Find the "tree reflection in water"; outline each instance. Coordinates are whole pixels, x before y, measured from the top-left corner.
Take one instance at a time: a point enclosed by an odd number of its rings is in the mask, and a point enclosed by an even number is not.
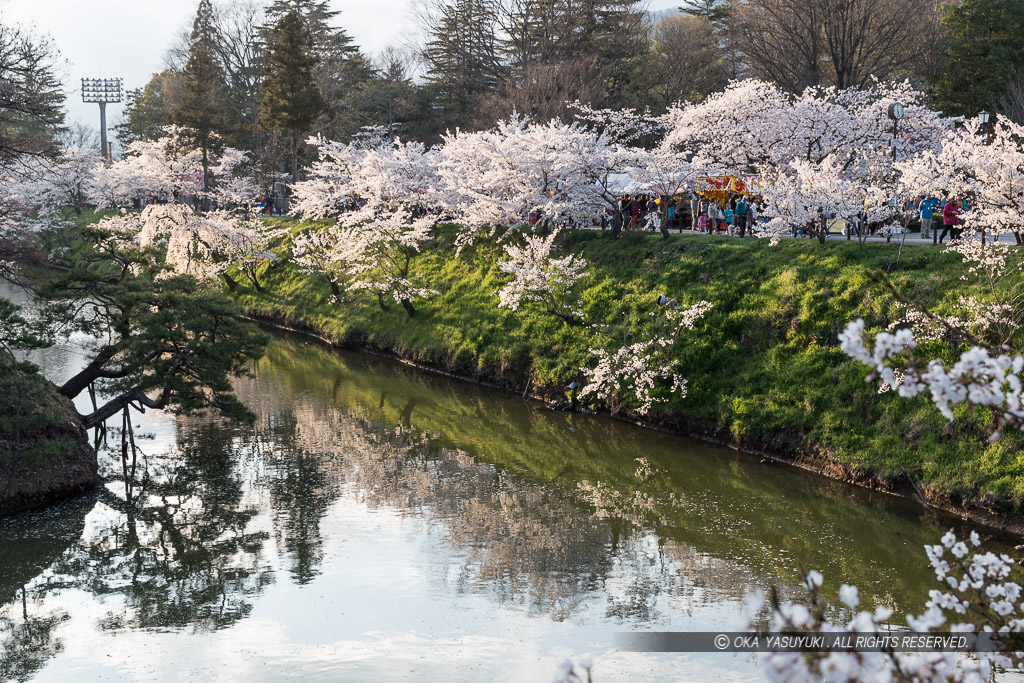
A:
[[[119,476],[110,476],[98,502],[103,509],[99,523],[51,568],[47,586],[51,590],[71,587],[84,589],[96,595],[118,598],[101,627],[108,629],[185,628],[211,630],[230,626],[250,612],[253,599],[275,576],[262,555],[267,532],[251,528],[259,508],[246,498],[242,475],[245,459],[234,444],[234,431],[220,423],[181,419],[177,424],[177,448],[172,452],[148,458],[148,464],[137,476],[130,501],[122,493],[124,483]]]
[[[51,658],[63,650],[63,642],[55,635],[56,627],[70,619],[68,612],[62,609],[42,610],[37,599],[33,599],[30,609],[26,588],[21,590],[21,602],[0,607],[0,681],[28,681]]]
[[[343,494],[373,509],[389,509],[406,516],[429,517],[428,533],[439,537],[459,561],[429,564],[433,581],[459,592],[487,594],[503,605],[518,605],[533,614],[546,614],[555,620],[567,619],[598,591],[613,583],[616,590],[608,594],[607,616],[626,623],[657,621],[663,598],[684,603],[702,589],[722,589],[727,596],[740,597],[754,585],[768,585],[753,572],[710,559],[686,546],[661,541],[643,525],[661,522],[667,509],[679,505],[679,500],[644,462],[636,464],[635,489],[619,492],[602,483],[591,488],[604,495],[600,500],[584,487],[579,494],[509,473],[445,445],[442,435],[431,435],[410,426],[417,398],[396,394],[360,404],[349,400],[336,406],[337,382],[329,395],[290,385],[285,376],[264,368],[257,379],[239,380],[236,389],[257,414],[262,437],[273,444],[267,488],[272,492],[277,515],[276,534],[292,558],[295,580],[304,581],[312,570],[309,560],[320,557],[320,520],[334,498]],[[372,419],[366,415],[394,400],[396,420]]]

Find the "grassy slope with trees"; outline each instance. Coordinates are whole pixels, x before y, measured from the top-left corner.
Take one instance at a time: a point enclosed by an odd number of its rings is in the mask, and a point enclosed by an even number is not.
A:
[[[92,485],[97,478],[97,460],[71,402],[60,394],[55,386],[44,378],[37,369],[28,364],[16,364],[0,354],[0,515],[31,508],[63,497]]]
[[[861,481],[874,474],[897,483],[905,470],[930,493],[954,503],[962,497],[993,509],[1024,510],[1024,464],[1020,460],[1021,437],[1012,433],[989,445],[982,414],[963,412],[947,423],[925,396],[911,401],[876,394],[876,385],[865,383],[866,369],[840,352],[836,337],[848,321],[863,316],[870,326],[886,326],[896,319],[899,304],[867,273],[895,257],[895,246],[832,242],[822,247],[804,240],[786,240],[774,248],[766,242],[704,236],[675,236],[664,242],[657,236],[629,236],[614,244],[606,233],[574,233],[565,237],[592,265],[582,298],[588,322],[610,323],[648,313],[661,292],[686,304],[706,299],[715,307],[688,337],[680,358],[682,373],[690,380],[687,397],[673,396],[646,421],[789,457],[825,456]],[[418,259],[412,270],[442,296],[419,303],[413,320],[396,303],[382,314],[374,298],[353,294],[332,303],[328,284],[303,274],[287,258],[265,274],[264,293],[241,289],[237,296],[253,314],[309,329],[334,342],[378,349],[450,371],[557,398],[589,362],[593,338],[583,327],[572,327],[528,304],[515,313],[498,308],[495,292],[506,280],[496,265],[502,252],[493,243],[480,243],[453,259],[452,233],[444,232]],[[973,287],[959,280],[963,270],[959,256],[917,246],[907,250],[892,280],[905,294],[926,304],[950,304]],[[297,232],[310,224],[284,222]]]

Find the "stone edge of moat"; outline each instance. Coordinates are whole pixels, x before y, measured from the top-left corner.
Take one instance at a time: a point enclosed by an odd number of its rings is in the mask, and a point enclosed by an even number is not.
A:
[[[311,337],[328,346],[391,359],[427,372],[498,389],[543,402],[552,410],[573,411],[610,418],[645,428],[683,436],[725,447],[775,463],[785,464],[834,480],[921,503],[925,507],[1016,537],[1024,537],[1024,517],[1021,513],[999,509],[995,500],[988,501],[984,498],[964,499],[958,496],[936,492],[916,484],[908,474],[894,477],[885,477],[865,467],[843,463],[830,456],[823,448],[809,441],[804,434],[794,431],[778,438],[791,446],[791,450],[767,447],[761,443],[733,436],[725,429],[710,423],[683,419],[675,415],[653,420],[633,413],[613,415],[607,411],[591,411],[571,404],[555,391],[531,389],[530,380],[525,385],[507,376],[467,375],[449,367],[408,357],[390,349],[339,341],[308,325],[297,324],[288,319],[250,310],[244,318],[274,328]]]

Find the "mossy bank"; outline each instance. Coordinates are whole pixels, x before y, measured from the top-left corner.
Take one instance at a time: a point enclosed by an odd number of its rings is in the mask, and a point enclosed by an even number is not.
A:
[[[25,510],[52,502],[87,489],[97,482],[97,456],[71,402],[60,394],[55,386],[44,378],[37,369],[28,364],[16,364],[0,356],[0,516]]]
[[[689,385],[686,396],[665,392],[666,402],[642,418],[625,405],[618,416],[776,457],[837,478],[910,496],[918,488],[932,504],[1020,533],[1024,531],[1024,458],[1020,434],[1007,434],[997,443],[988,443],[987,414],[962,411],[947,422],[925,396],[910,401],[877,392],[877,384],[865,382],[869,369],[847,358],[838,347],[838,334],[850,320],[863,317],[870,327],[886,327],[899,318],[899,303],[870,275],[898,257],[895,245],[785,240],[773,247],[766,241],[690,235],[630,235],[613,242],[609,234],[591,231],[565,234],[565,247],[588,259],[590,275],[581,293],[586,321],[605,325],[648,314],[662,292],[684,304],[707,299],[714,308],[684,339],[678,358]],[[593,333],[527,305],[515,312],[499,308],[495,292],[507,279],[497,266],[503,252],[486,239],[455,257],[454,231],[443,229],[412,267],[419,283],[441,294],[419,302],[413,319],[397,304],[382,313],[375,298],[354,294],[336,302],[327,283],[303,273],[287,258],[289,237],[277,247],[284,258],[264,275],[263,292],[240,289],[235,294],[253,316],[313,332],[331,342],[389,353],[424,365],[554,401],[565,400],[567,387],[592,360]],[[929,246],[906,249],[890,280],[909,297],[946,311],[977,285],[960,279],[966,272],[959,256]],[[285,220],[292,234],[312,226]]]

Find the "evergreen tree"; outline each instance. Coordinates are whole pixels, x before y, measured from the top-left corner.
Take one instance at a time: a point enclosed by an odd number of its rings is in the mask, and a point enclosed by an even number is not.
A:
[[[363,85],[369,81],[373,74],[373,70],[347,32],[335,25],[339,12],[330,9],[330,3],[325,0],[274,0],[267,9],[267,14],[271,21],[264,29],[264,35],[267,40],[274,27],[288,12],[293,12],[299,16],[309,36],[311,52],[317,61],[313,69],[313,78],[325,104],[321,117],[316,122],[317,129],[334,138],[341,139],[358,130],[360,125],[357,99],[357,95]]]
[[[726,28],[731,12],[730,0],[683,0],[683,6],[679,7],[679,11],[686,15],[707,19],[718,32]]]
[[[1005,96],[1010,84],[1018,74],[1024,73],[1024,3],[1019,0],[964,0],[960,3],[951,3],[945,7],[942,22],[948,36],[943,67],[935,80],[934,89],[937,102],[946,114],[975,116],[981,110],[997,107],[999,100]]]
[[[643,67],[649,47],[646,15],[639,0],[512,0],[502,20],[505,36],[504,58],[512,68],[513,76],[511,90],[527,90],[533,82],[544,78],[545,73],[557,80],[565,80],[556,74],[571,74],[575,80],[582,73],[584,81],[575,88],[579,93],[596,93],[595,104],[608,99],[610,105],[620,107],[641,104],[632,92],[637,70]]]
[[[352,99],[361,127],[374,126],[383,126],[393,134],[400,133],[402,137],[426,142],[437,132],[436,117],[429,109],[424,90],[415,84],[411,76],[407,57],[393,48],[388,48],[374,60],[374,70],[372,78],[364,84]]]
[[[171,122],[182,127],[180,142],[186,148],[200,150],[202,157],[204,190],[211,190],[209,168],[212,159],[223,149],[222,134],[229,128],[225,111],[225,96],[224,73],[216,57],[214,16],[210,0],[200,0],[191,35],[189,58],[181,75],[181,97],[171,114]]]
[[[422,53],[427,66],[426,80],[427,86],[447,126],[465,126],[472,120],[482,97],[497,91],[506,76],[501,60],[501,45],[496,33],[496,6],[493,0],[452,0],[440,4],[433,15],[428,18],[427,41]]]
[[[64,121],[64,93],[53,66],[58,51],[46,40],[38,39],[19,27],[6,23],[0,17],[0,164],[23,154],[38,154],[52,151]]]
[[[120,123],[115,126],[116,136],[123,150],[136,140],[156,140],[164,135],[163,129],[169,121],[169,110],[173,108],[173,93],[177,85],[178,76],[166,71],[154,75],[144,87],[128,90],[126,94],[126,102]]]
[[[313,70],[318,60],[312,53],[311,37],[299,15],[293,11],[284,15],[269,35],[263,76],[263,98],[260,109],[260,123],[264,128],[288,135],[290,145],[292,182],[298,179],[298,151],[301,135],[308,131],[326,106],[313,78]]]

